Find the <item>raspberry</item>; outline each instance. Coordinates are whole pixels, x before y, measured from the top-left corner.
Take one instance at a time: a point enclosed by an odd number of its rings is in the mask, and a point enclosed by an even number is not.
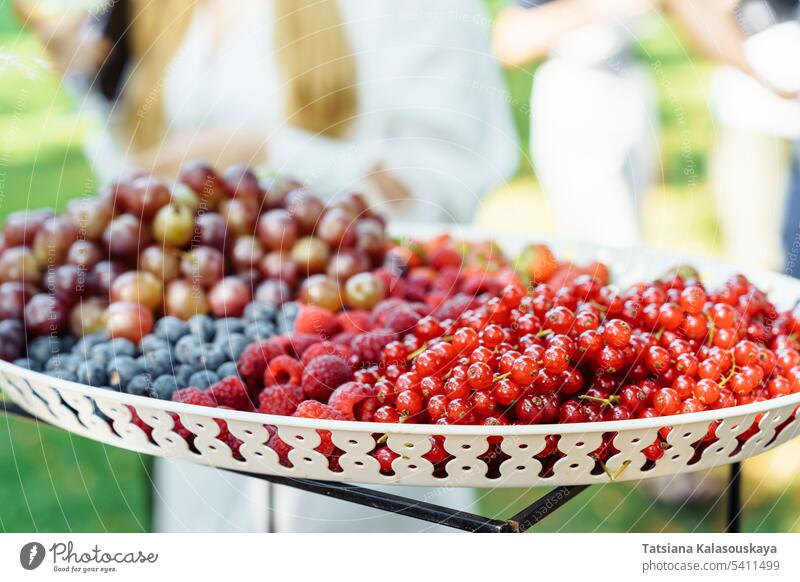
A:
[[[287,355],[283,355],[275,357],[271,360],[264,374],[264,386],[270,386],[282,384],[289,384],[300,385],[303,373],[303,366],[301,362]]]
[[[219,433],[216,438],[226,444],[231,450],[235,458],[239,460],[244,460],[244,459],[240,452],[240,448],[242,441],[229,432],[229,431],[226,421],[219,419],[214,419],[220,428]],[[228,406],[221,406],[218,408],[230,409]]]
[[[260,388],[263,380],[264,373],[270,360],[277,356],[285,353],[285,350],[277,340],[277,338],[270,338],[270,339],[259,341],[249,345],[242,353],[237,364],[237,369],[240,375],[245,381],[250,388]]]
[[[351,343],[352,339],[359,334],[350,333],[346,332],[341,332],[343,333],[338,334],[332,338],[332,342],[338,345],[343,345],[349,348]]]
[[[461,293],[457,293],[443,302],[434,312],[435,317],[439,319],[457,319],[466,311],[472,308],[476,302],[474,297]]]
[[[329,406],[313,400],[306,400],[299,405],[293,416],[305,418],[311,418],[331,420],[347,420],[347,418],[336,409]],[[336,448],[332,441],[331,435],[330,431],[324,430],[317,431],[321,438],[321,443],[315,450],[327,456],[331,455],[335,452]]]
[[[329,338],[341,331],[341,325],[335,314],[328,310],[321,307],[310,305],[304,305],[299,312],[295,324],[295,328],[296,332],[301,333],[312,334],[325,339]]]
[[[347,345],[342,345],[334,343],[330,341],[326,341],[311,346],[303,352],[302,357],[303,364],[306,364],[316,357],[323,355],[335,355],[347,361],[353,356],[353,352],[349,347],[349,340]]]
[[[329,398],[328,405],[336,409],[349,419],[354,419],[357,414],[357,406],[360,411],[360,405],[371,398],[377,403],[374,387],[358,382],[347,382],[336,389]]]
[[[173,419],[173,431],[177,433],[181,437],[190,445],[192,445],[195,437],[194,433],[191,433],[187,428],[182,425],[179,415],[176,413],[170,413]]]
[[[207,395],[215,402],[217,406],[231,408],[235,410],[250,411],[255,411],[247,391],[246,387],[240,378],[235,376],[231,376],[217,382],[209,388]]]
[[[409,306],[402,306],[386,315],[384,326],[398,333],[404,333],[413,330],[416,324],[421,318],[420,314]]]
[[[153,442],[152,435],[153,427],[144,422],[138,414],[136,410],[131,406],[127,406],[131,413],[131,419],[134,424],[143,430],[147,436],[150,441]]]
[[[362,422],[370,422],[374,421],[374,414],[381,405],[376,396],[363,400],[355,409],[355,420]]]
[[[352,379],[353,372],[351,366],[344,360],[338,356],[324,355],[312,359],[306,366],[302,380],[302,386],[305,393],[309,398],[326,402],[334,389]]]
[[[407,303],[403,300],[398,298],[389,298],[377,304],[373,309],[371,317],[372,328],[386,327],[386,318],[397,309],[405,306]]]
[[[285,384],[283,385],[270,386],[261,391],[259,398],[259,403],[258,412],[266,414],[271,414],[287,416],[291,416],[295,411],[298,405],[306,398],[302,388],[298,385],[293,385]]]
[[[194,387],[188,387],[175,391],[172,395],[172,401],[177,402],[201,406],[214,407],[216,404],[213,398],[198,388]]]
[[[319,336],[313,334],[299,333],[288,333],[274,338],[288,355],[299,359],[303,352],[311,346],[320,342]]]
[[[339,410],[330,406],[314,400],[306,400],[298,405],[297,409],[293,415],[295,417],[331,420],[348,420]]]
[[[344,332],[353,333],[362,333],[373,328],[370,321],[370,312],[363,310],[352,310],[338,314],[337,318]]]
[[[376,364],[380,361],[381,351],[385,345],[396,339],[396,334],[390,329],[382,328],[354,337],[350,346],[363,364]]]
[[[410,301],[425,301],[428,295],[428,286],[421,281],[405,281],[404,283],[403,294],[404,298]]]
[[[289,459],[289,453],[293,448],[280,438],[275,428],[268,426],[268,430],[270,434],[270,438],[267,442],[267,446],[273,449],[277,453],[280,464],[289,467],[293,467]]]

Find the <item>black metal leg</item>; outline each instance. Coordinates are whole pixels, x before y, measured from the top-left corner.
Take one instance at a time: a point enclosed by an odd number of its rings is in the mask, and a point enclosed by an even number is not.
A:
[[[506,522],[515,526],[514,531],[523,532],[529,529],[547,517],[589,487],[586,485],[578,486],[561,486],[556,488],[527,507],[512,517]]]
[[[727,520],[725,530],[726,533],[740,533],[741,529],[741,515],[742,511],[741,504],[741,463],[737,462],[730,465],[727,505]]]

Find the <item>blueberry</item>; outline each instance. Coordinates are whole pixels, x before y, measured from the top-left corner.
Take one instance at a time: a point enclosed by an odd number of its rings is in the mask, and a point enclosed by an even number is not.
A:
[[[131,356],[125,355],[114,357],[108,365],[106,369],[108,375],[109,383],[113,388],[124,390],[128,382],[135,376],[142,373],[143,371],[137,360]]]
[[[199,314],[191,317],[188,321],[191,334],[197,337],[200,342],[207,342],[212,341],[216,332],[216,328],[212,319],[208,316]]]
[[[83,360],[79,355],[70,353],[65,353],[61,354],[57,354],[50,358],[45,364],[44,369],[49,372],[57,370],[65,370],[74,373]]]
[[[234,333],[222,338],[218,337],[214,343],[222,348],[227,358],[233,360],[237,360],[243,351],[252,341],[242,334]]]
[[[71,351],[78,341],[76,337],[67,333],[66,335],[59,336],[58,341],[58,347],[60,352],[67,352]]]
[[[279,333],[285,333],[293,331],[295,321],[299,312],[299,308],[298,304],[289,302],[291,303],[285,303],[282,307],[276,318],[277,329]]]
[[[189,377],[193,374],[195,370],[191,366],[187,365],[179,365],[175,370],[175,376],[178,386],[181,388],[185,387],[189,385]]]
[[[89,358],[99,363],[104,366],[108,365],[114,357],[114,352],[110,342],[100,343],[92,347],[89,354]]]
[[[278,313],[278,311],[274,305],[256,302],[252,302],[247,305],[244,311],[244,317],[247,322],[251,323],[254,321],[274,321]]]
[[[237,376],[238,372],[236,362],[230,361],[223,364],[216,370],[217,374],[220,378],[224,378],[230,376]]]
[[[74,372],[62,369],[57,370],[52,370],[47,372],[48,375],[54,378],[75,382],[78,380]]]
[[[199,364],[199,352],[201,344],[200,340],[195,335],[188,335],[183,337],[176,343],[174,352],[176,359],[182,363],[188,363],[192,360]]]
[[[215,320],[214,324],[216,329],[216,336],[233,333],[239,333],[243,332],[245,326],[245,322],[238,318],[230,317]]]
[[[152,334],[144,336],[140,342],[140,348],[143,353],[147,353],[153,351],[162,351],[172,349],[170,344],[167,340]]]
[[[14,365],[27,369],[36,371],[40,371],[41,367],[35,360],[28,358],[20,358],[13,361]]]
[[[152,388],[160,399],[168,400],[171,399],[173,392],[179,389],[177,380],[174,376],[166,374],[158,377],[152,383]]]
[[[179,339],[189,333],[189,324],[179,318],[172,316],[165,316],[158,320],[154,328],[154,334],[159,337],[173,344]]]
[[[223,363],[228,360],[225,351],[222,346],[211,344],[205,344],[200,351],[200,368],[206,370],[215,370]]]
[[[89,360],[81,363],[77,369],[76,374],[78,382],[91,386],[98,387],[106,385],[108,378],[105,367],[97,362]]]
[[[150,375],[146,373],[139,374],[130,379],[126,387],[126,392],[133,395],[144,396],[155,398],[158,398],[157,392],[153,389]]]
[[[167,374],[172,373],[173,367],[177,362],[174,361],[172,354],[168,351],[153,351],[142,355],[137,360],[140,366],[154,377],[157,377],[163,374]]]
[[[137,355],[137,349],[134,343],[127,339],[123,338],[114,338],[109,343],[115,356],[133,356]]]
[[[75,345],[71,351],[87,358],[94,346],[108,341],[109,337],[107,331],[100,331],[82,337]]]
[[[282,305],[280,309],[280,313],[287,317],[291,319],[296,319],[299,313],[300,309],[300,304],[296,302],[287,302]]]
[[[276,335],[276,327],[272,322],[262,321],[255,321],[247,326],[245,330],[245,334],[250,341],[255,341],[269,338]]]
[[[188,384],[206,391],[209,387],[219,381],[219,377],[215,372],[204,370],[191,374]]]
[[[43,366],[54,354],[58,353],[58,341],[56,338],[49,336],[43,336],[33,340],[28,347],[28,357]]]

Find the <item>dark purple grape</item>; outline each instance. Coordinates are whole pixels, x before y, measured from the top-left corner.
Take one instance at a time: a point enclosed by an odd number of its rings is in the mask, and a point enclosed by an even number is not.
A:
[[[262,214],[258,222],[257,229],[258,235],[265,247],[270,250],[288,250],[293,247],[299,236],[299,226],[290,213],[282,209],[275,209]]]
[[[41,265],[59,265],[65,261],[69,248],[78,236],[78,226],[68,218],[57,216],[46,218],[33,239],[32,249],[37,259]]]
[[[23,319],[24,315],[24,307],[30,295],[30,291],[23,283],[14,281],[0,284],[0,320],[11,319]]]
[[[291,291],[288,285],[283,281],[275,279],[267,279],[260,284],[256,290],[254,300],[259,303],[271,304],[278,306],[292,299]]]
[[[335,249],[341,247],[350,247],[354,245],[356,240],[356,233],[354,216],[341,208],[332,208],[325,212],[319,222],[315,231],[315,235],[330,245]]]
[[[192,161],[182,165],[178,180],[193,189],[200,200],[200,210],[201,212],[215,208],[225,196],[225,186],[222,179],[211,166],[204,162],[198,161]]]
[[[223,178],[226,190],[229,197],[242,200],[259,208],[263,202],[264,192],[259,183],[258,179],[251,169],[244,165],[235,165],[227,168],[223,173]]]
[[[31,298],[26,305],[25,310],[25,324],[29,332],[35,335],[42,335],[52,333],[58,333],[64,330],[68,322],[69,312],[64,304],[52,295],[44,293],[39,293]]]
[[[286,202],[286,209],[299,225],[303,233],[309,234],[313,232],[324,210],[324,204],[320,199],[301,188],[293,191],[287,195]]]
[[[264,250],[260,240],[252,236],[242,236],[237,238],[230,252],[230,256],[234,270],[238,272],[255,269],[264,255]]]
[[[134,261],[142,249],[150,244],[151,240],[149,230],[143,226],[137,218],[129,214],[122,214],[110,222],[103,234],[103,240],[113,260]]]
[[[89,271],[75,265],[67,264],[55,268],[51,268],[46,272],[43,280],[43,284],[46,291],[54,296],[67,306],[71,306],[79,299],[90,291],[89,278]]]
[[[86,240],[77,240],[69,248],[66,259],[67,263],[79,266],[85,269],[92,269],[102,258],[102,253],[98,246],[91,242]]]
[[[25,350],[26,339],[24,326],[19,319],[5,319],[0,322],[0,359],[7,361],[13,361],[24,356]]]
[[[214,212],[208,212],[200,215],[196,219],[196,224],[197,234],[195,242],[200,245],[212,247],[221,250],[224,246],[226,235],[226,223],[224,218],[221,214]]]
[[[289,287],[294,287],[298,282],[300,270],[298,265],[293,261],[287,253],[283,253],[279,251],[272,251],[264,256],[260,262],[259,267],[265,278],[272,279],[278,279],[286,282]]]
[[[264,191],[263,204],[266,209],[274,209],[283,206],[289,193],[303,186],[299,181],[289,178],[279,176],[260,181],[260,185]]]
[[[53,216],[52,210],[47,209],[40,209],[36,210],[23,210],[10,213],[7,218],[3,230],[6,243],[10,247],[22,245],[30,245],[34,237],[46,219]]]
[[[93,287],[98,295],[107,300],[108,300],[113,281],[124,273],[126,269],[124,265],[115,261],[99,261],[91,271],[90,280]]]

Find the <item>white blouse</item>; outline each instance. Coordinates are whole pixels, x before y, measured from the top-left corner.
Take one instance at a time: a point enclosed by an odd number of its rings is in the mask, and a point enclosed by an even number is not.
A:
[[[491,23],[480,0],[439,0],[432,4],[423,0],[340,0],[340,9],[356,56],[359,114],[345,139],[333,139],[291,127],[283,119],[282,81],[273,54],[274,21],[272,0],[243,0],[234,25],[216,37],[216,7],[209,2],[201,3],[164,81],[164,106],[170,134],[220,126],[232,131],[264,131],[271,168],[301,178],[323,195],[365,188],[363,176],[376,166],[392,171],[413,193],[415,202],[404,217],[419,220],[470,221],[478,201],[490,189],[512,176],[520,155],[510,111],[511,99],[490,49]]]

